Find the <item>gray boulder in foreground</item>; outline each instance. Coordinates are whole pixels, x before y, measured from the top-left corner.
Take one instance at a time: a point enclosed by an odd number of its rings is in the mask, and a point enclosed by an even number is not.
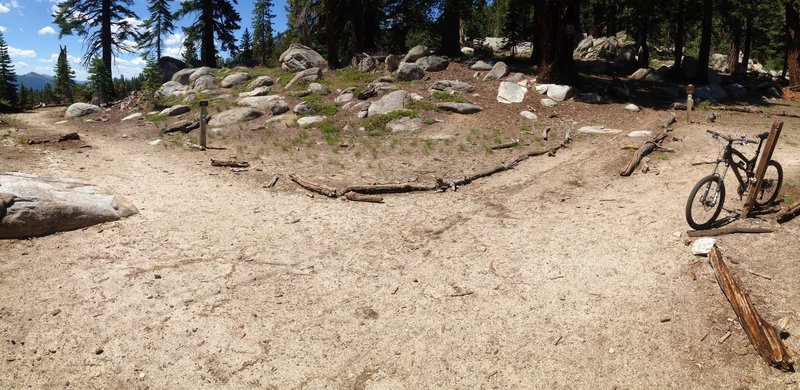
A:
[[[57,232],[77,229],[105,222],[114,221],[139,213],[137,208],[127,200],[98,186],[70,179],[41,177],[19,173],[0,173],[0,239],[17,239],[47,235]]]
[[[95,113],[101,111],[100,107],[92,104],[84,103],[74,103],[70,105],[66,111],[65,116],[66,118],[79,117]]]

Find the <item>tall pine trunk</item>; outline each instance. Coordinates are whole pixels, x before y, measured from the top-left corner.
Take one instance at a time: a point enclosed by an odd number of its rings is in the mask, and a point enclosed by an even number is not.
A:
[[[702,29],[697,67],[695,73],[695,81],[699,84],[708,84],[708,69],[710,52],[712,28],[713,6],[712,0],[703,0],[703,6]]]
[[[785,4],[787,45],[787,69],[790,85],[796,85],[800,84],[800,17],[794,1],[786,1]]]
[[[460,50],[459,31],[461,14],[459,0],[444,0],[443,12],[441,17],[442,25],[441,30],[442,50],[442,54],[450,56],[460,56]]]
[[[649,30],[650,14],[647,10],[642,10],[641,15],[641,24],[639,34],[639,46],[640,44],[638,63],[639,68],[649,68],[649,49],[647,40],[648,30]]]
[[[202,5],[200,21],[201,37],[201,61],[203,65],[214,68],[217,66],[216,61],[216,49],[214,45],[213,16],[213,7],[212,0],[202,0]]]
[[[577,30],[578,12],[576,0],[536,0],[534,4],[537,23],[541,25],[536,41],[540,48],[539,74],[538,83],[571,83],[575,77],[574,61],[572,55],[572,48],[575,34]]]
[[[336,4],[336,0],[323,0],[323,5],[325,18],[326,40],[328,66],[333,69],[341,67],[338,56],[339,48],[339,39],[338,35],[339,31],[337,24]]]
[[[361,0],[350,0],[351,6],[350,12],[351,16],[351,50],[353,55],[366,51],[365,44],[364,18],[365,6]]]
[[[730,39],[731,39],[729,55],[728,71],[732,75],[737,73],[738,66],[739,62],[739,53],[741,49],[741,26],[734,22],[732,29]]]
[[[673,73],[676,78],[680,78],[683,54],[685,35],[685,0],[678,0],[676,10],[676,29],[674,39],[674,62]]]
[[[592,5],[592,23],[590,33],[593,37],[597,38],[602,34],[601,25],[605,17],[605,6],[601,3],[598,2]]]
[[[755,10],[752,9],[752,5],[747,15],[746,20],[745,34],[743,56],[742,63],[743,71],[746,75],[748,69],[751,52],[751,48],[753,28],[753,19]]]
[[[607,17],[606,19],[607,23],[606,36],[615,36],[617,29],[617,6],[616,2],[611,1],[613,2],[609,2],[607,9],[606,7],[607,13]]]
[[[112,63],[112,43],[111,20],[111,0],[102,0],[101,23],[101,29],[100,33],[101,43],[101,53],[103,64],[111,75]]]

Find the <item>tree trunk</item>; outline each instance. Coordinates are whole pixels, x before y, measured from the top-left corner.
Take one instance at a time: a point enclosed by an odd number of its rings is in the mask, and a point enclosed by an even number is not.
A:
[[[111,76],[112,73],[112,43],[111,20],[111,0],[102,0],[101,31],[101,54],[103,63]]]
[[[202,0],[202,5],[200,21],[201,37],[201,61],[203,65],[214,68],[217,67],[216,60],[216,49],[214,45],[213,16],[213,5],[211,0]]]
[[[599,37],[602,33],[601,28],[601,24],[605,17],[605,6],[601,3],[598,2],[592,5],[592,23],[590,33],[595,38]]]
[[[702,30],[697,67],[695,73],[695,80],[697,84],[708,84],[708,68],[710,52],[712,29],[713,5],[712,0],[703,0]]]
[[[338,30],[336,21],[336,0],[323,0],[323,3],[325,18],[327,57],[329,67],[333,69],[341,67],[338,56],[339,48]]]
[[[460,18],[460,4],[459,0],[444,0],[443,12],[441,17],[442,27],[441,25],[442,54],[449,56],[459,56],[460,54],[459,30]]]
[[[614,2],[610,2],[607,9],[608,13],[607,14],[606,36],[615,36],[617,29],[617,4]]]
[[[157,23],[157,27],[156,32],[157,32],[156,39],[156,56],[155,60],[157,63],[161,56],[162,40],[160,32],[162,31],[161,28],[161,23],[160,18]]]
[[[737,71],[739,61],[739,57],[741,36],[741,27],[735,22],[732,27],[731,36],[731,41],[729,55],[729,59],[728,70],[731,75],[735,74]]]
[[[640,49],[638,61],[639,64],[639,68],[649,68],[649,49],[647,41],[647,34],[649,29],[650,13],[646,10],[642,10],[641,15],[641,23],[639,34],[639,41]]]
[[[743,73],[746,74],[748,70],[749,62],[751,51],[751,47],[753,28],[753,19],[755,10],[753,10],[751,4],[751,8],[748,13],[746,20],[745,35],[743,55],[742,63]]]
[[[680,78],[684,44],[685,34],[685,0],[679,0],[676,9],[676,30],[674,38],[674,46],[675,51],[674,56],[674,66],[673,70],[676,78]]]
[[[352,26],[351,43],[351,47],[353,55],[360,53],[365,51],[364,22],[364,5],[361,0],[351,0],[351,20]]]
[[[800,84],[800,16],[796,7],[793,1],[786,1],[785,6],[787,33],[787,66],[790,85],[796,85]]]
[[[538,0],[533,4],[536,8],[537,22],[542,25],[537,41],[541,49],[539,83],[563,83],[567,84],[573,81],[575,77],[574,61],[572,55],[572,49],[575,33],[578,28],[576,24],[578,11],[575,0]]]

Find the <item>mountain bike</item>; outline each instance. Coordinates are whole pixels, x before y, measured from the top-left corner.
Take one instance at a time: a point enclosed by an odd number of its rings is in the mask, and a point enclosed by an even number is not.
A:
[[[689,225],[696,230],[706,229],[712,226],[721,212],[725,199],[725,187],[724,180],[730,167],[739,184],[737,190],[740,200],[745,192],[751,189],[756,183],[755,173],[756,165],[763,143],[768,137],[769,133],[765,132],[757,136],[759,141],[750,140],[743,136],[736,138],[710,130],[706,130],[715,139],[721,139],[727,142],[716,161],[713,173],[701,179],[692,189],[686,205],[686,218]],[[783,175],[782,167],[777,161],[769,160],[762,184],[756,196],[755,204],[759,207],[764,207],[774,202],[777,198],[782,185]],[[741,152],[733,147],[734,143],[743,146],[749,144],[759,144],[755,154],[750,160]]]

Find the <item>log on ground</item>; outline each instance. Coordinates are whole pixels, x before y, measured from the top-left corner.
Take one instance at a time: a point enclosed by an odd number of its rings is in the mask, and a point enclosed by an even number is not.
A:
[[[787,222],[793,218],[798,214],[800,214],[800,201],[798,201],[781,210],[778,214],[777,217],[778,222],[783,223]]]
[[[760,233],[771,233],[775,231],[771,228],[761,227],[731,226],[706,230],[691,230],[686,232],[689,237],[708,237],[739,233],[747,233],[751,234]]]
[[[715,246],[709,254],[709,259],[719,285],[735,312],[750,342],[765,362],[784,371],[793,371],[793,362],[776,328],[770,324],[759,315],[746,292],[738,285],[725,264],[719,251]]]

